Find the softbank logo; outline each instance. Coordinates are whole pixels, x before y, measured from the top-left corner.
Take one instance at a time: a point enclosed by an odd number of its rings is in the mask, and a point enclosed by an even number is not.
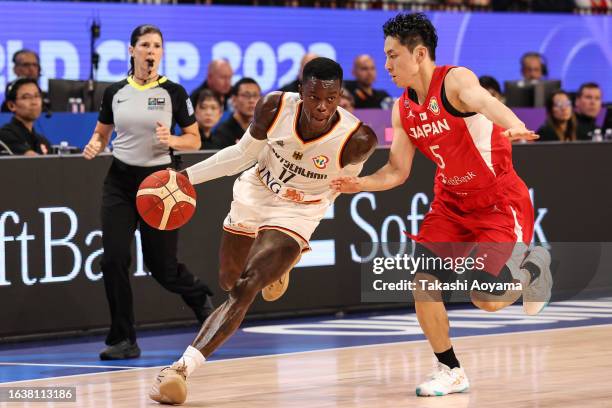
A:
[[[377,206],[375,193],[363,192],[352,197],[349,209],[352,220],[369,237],[365,240],[350,243],[351,260],[358,263],[371,262],[381,248],[384,256],[391,258],[397,254],[390,252],[388,247],[380,244],[387,242],[389,236],[399,236],[400,241],[398,251],[404,254],[411,244],[402,232],[406,231],[413,235],[417,235],[420,225],[429,209],[431,199],[424,193],[416,193],[410,201],[410,205],[405,216],[398,214],[390,214],[385,217],[380,225],[376,225],[360,214],[358,210],[359,204],[363,201],[367,202],[372,210],[376,210]],[[327,266],[335,265],[336,243],[334,239],[314,240],[310,242],[312,251],[305,254],[295,267],[304,267]],[[533,241],[538,243],[549,248],[549,243],[541,224],[548,211],[548,208],[535,208],[534,234]],[[323,219],[334,219],[334,207],[331,206]],[[532,203],[534,202],[534,189],[529,190]],[[368,247],[369,251],[364,253],[363,246]],[[372,245],[362,245],[370,242]]]
[[[75,238],[79,225],[77,213],[69,207],[45,207],[38,209],[43,221],[43,237],[33,235],[30,231],[28,222],[22,219],[16,211],[0,212],[0,287],[11,285],[19,280],[26,286],[73,281],[82,270],[86,278],[95,282],[102,278],[101,272],[93,269],[94,261],[102,255],[102,231],[94,230],[86,234],[83,242],[78,242]],[[376,196],[372,193],[363,192],[352,197],[349,208],[351,217],[356,226],[367,235],[366,240],[361,233],[357,241],[351,242],[349,247],[352,261],[359,263],[370,262],[376,255],[381,245],[384,256],[395,257],[396,253],[389,253],[387,246],[380,244],[388,241],[388,236],[399,237],[402,254],[411,245],[403,231],[416,235],[430,205],[430,198],[425,193],[417,193],[411,199],[409,208],[397,208],[408,211],[406,215],[388,214],[379,225],[358,212],[359,204],[363,201],[374,211],[377,207]],[[336,264],[336,239],[324,239],[310,241],[312,251],[305,253],[296,267],[332,266]],[[30,273],[30,248],[36,242],[40,248],[40,240],[44,254],[43,275]],[[549,209],[536,207],[535,214],[534,241],[548,247],[548,241],[541,224]],[[150,275],[144,268],[141,239],[138,229],[135,234],[135,278]],[[19,276],[14,270],[7,274],[7,248],[13,254],[18,254],[18,259],[10,259],[13,263],[19,265],[20,271]],[[323,220],[334,220],[334,205],[328,208]],[[68,262],[53,262],[54,255],[63,255]],[[361,244],[368,242],[373,244],[365,254]],[[530,189],[531,199],[534,203],[534,190]]]
[[[7,273],[7,249],[14,245],[18,246],[20,273],[20,279],[23,284],[30,286],[39,283],[44,284],[65,282],[75,280],[82,268],[87,279],[96,281],[102,278],[102,273],[93,270],[93,264],[96,258],[102,255],[101,242],[102,232],[98,230],[93,230],[86,235],[83,243],[75,242],[75,238],[78,228],[78,216],[70,207],[47,207],[37,209],[43,219],[43,234],[42,238],[29,233],[28,222],[22,220],[17,212],[11,210],[0,213],[0,286],[11,286],[17,278],[12,272],[10,278]],[[30,244],[42,240],[44,255],[44,275],[40,277],[32,277],[30,271]],[[136,253],[136,270],[133,276],[146,276],[150,274],[144,270],[140,234],[137,230],[135,235]],[[64,256],[68,251],[71,262],[53,262],[53,256],[59,252]],[[58,232],[57,230],[64,231],[67,222],[68,232]]]
[[[405,216],[394,214],[386,216],[380,226],[376,226],[369,222],[357,211],[358,203],[362,200],[369,202],[371,209],[376,211],[376,196],[372,193],[363,192],[356,195],[351,202],[350,209],[351,217],[357,225],[361,229],[368,235],[371,245],[366,246],[371,250],[367,253],[362,253],[361,242],[350,244],[351,259],[355,262],[362,263],[370,262],[377,255],[380,246],[385,257],[392,258],[397,254],[390,252],[388,246],[380,244],[388,242],[389,228],[397,228],[397,232],[392,235],[400,238],[398,253],[406,253],[406,250],[411,243],[403,232],[407,232],[414,236],[418,234],[419,224],[424,218],[429,209],[430,201],[426,194],[418,193],[413,196],[410,202],[409,213]],[[541,224],[544,217],[548,213],[548,208],[535,208],[534,234],[533,241],[542,244],[546,249],[550,246]],[[529,190],[532,203],[534,202],[534,189]]]

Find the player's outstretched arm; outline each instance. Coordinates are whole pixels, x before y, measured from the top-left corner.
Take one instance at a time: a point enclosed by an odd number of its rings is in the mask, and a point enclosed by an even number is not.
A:
[[[533,131],[527,129],[525,125],[510,109],[497,99],[481,86],[475,74],[467,68],[459,67],[450,71],[445,82],[445,85],[448,97],[453,101],[455,94],[459,102],[460,106],[456,107],[465,112],[477,112],[482,114],[493,122],[505,128],[503,135],[512,141],[520,139],[529,140],[534,140],[540,137]]]
[[[212,156],[184,170],[191,183],[196,184],[222,177],[236,174],[246,169],[255,163],[260,152],[267,143],[267,131],[272,123],[280,106],[282,92],[272,92],[259,100],[256,106],[253,121],[239,142],[218,152]]]
[[[415,148],[402,126],[400,118],[398,100],[393,107],[392,120],[394,135],[387,164],[371,175],[363,177],[342,177],[332,180],[331,184],[331,188],[335,191],[342,193],[356,193],[362,191],[377,191],[388,190],[404,183],[410,174]]]

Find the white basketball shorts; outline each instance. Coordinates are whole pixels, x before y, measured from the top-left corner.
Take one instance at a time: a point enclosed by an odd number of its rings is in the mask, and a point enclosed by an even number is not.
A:
[[[242,173],[236,180],[233,187],[233,199],[230,210],[223,224],[223,229],[230,233],[248,236],[255,239],[260,230],[275,229],[283,232],[295,239],[303,251],[310,250],[309,241],[314,231],[322,219],[331,203],[328,198],[316,203],[299,203],[281,198],[266,187],[256,175],[254,167]]]

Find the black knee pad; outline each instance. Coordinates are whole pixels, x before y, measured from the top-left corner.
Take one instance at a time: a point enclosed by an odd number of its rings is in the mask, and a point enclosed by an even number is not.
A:
[[[446,283],[450,282],[458,277],[454,271],[445,269],[436,265],[426,265],[418,270],[413,276],[413,281],[416,277],[416,274],[420,273],[424,273],[432,276],[442,283]],[[428,248],[416,242],[414,256],[415,258],[420,257],[427,259],[434,259],[441,258]],[[446,290],[442,290],[442,301],[447,304],[451,299],[453,292]]]
[[[495,276],[483,270],[474,269],[469,272],[469,277],[470,287],[472,286],[472,282],[476,281],[480,283],[491,284],[495,284],[500,283],[504,284],[513,282],[513,278],[510,270],[508,266],[504,265],[497,276]],[[479,288],[474,288],[475,291],[487,294],[498,296],[504,295],[508,290],[503,289],[499,289],[495,288],[491,290],[483,290]]]

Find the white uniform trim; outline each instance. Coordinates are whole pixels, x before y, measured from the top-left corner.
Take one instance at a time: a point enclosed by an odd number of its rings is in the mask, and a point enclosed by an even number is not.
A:
[[[493,123],[482,114],[477,114],[463,118],[474,143],[483,160],[492,173],[495,175],[492,160],[492,139]]]

